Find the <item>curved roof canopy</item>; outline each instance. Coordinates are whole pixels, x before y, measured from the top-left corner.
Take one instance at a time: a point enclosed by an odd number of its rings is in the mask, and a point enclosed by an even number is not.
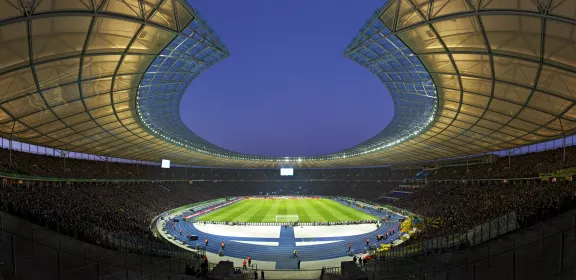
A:
[[[475,154],[526,145],[571,134],[576,125],[576,55],[573,30],[576,25],[576,1],[498,0],[390,0],[369,20],[347,48],[345,55],[363,65],[386,84],[395,102],[395,115],[391,123],[372,139],[344,151],[322,156],[295,158],[268,157],[242,154],[221,148],[197,136],[184,125],[179,115],[179,101],[190,82],[204,70],[228,56],[228,51],[196,12],[183,0],[95,0],[7,0],[0,3],[0,136],[25,142],[60,149],[123,158],[153,161],[167,158],[176,163],[205,166],[250,167],[275,167],[286,165],[297,167],[322,167],[365,166],[430,160]]]

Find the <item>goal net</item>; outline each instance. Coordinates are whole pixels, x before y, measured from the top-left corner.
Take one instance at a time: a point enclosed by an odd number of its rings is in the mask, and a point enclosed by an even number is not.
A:
[[[299,220],[299,216],[297,215],[276,215],[276,223],[283,223],[294,222],[298,222]]]

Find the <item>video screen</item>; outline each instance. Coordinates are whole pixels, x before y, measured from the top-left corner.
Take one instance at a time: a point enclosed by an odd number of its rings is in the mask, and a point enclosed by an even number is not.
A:
[[[293,176],[293,168],[281,168],[280,171],[280,175],[283,176]]]

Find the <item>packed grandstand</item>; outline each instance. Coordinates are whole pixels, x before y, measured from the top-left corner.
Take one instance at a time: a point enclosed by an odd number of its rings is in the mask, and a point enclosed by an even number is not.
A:
[[[257,279],[369,279],[574,279],[576,275],[576,146],[566,144],[576,126],[573,90],[576,73],[571,29],[576,25],[575,1],[464,1],[390,0],[378,9],[348,46],[344,55],[370,70],[387,86],[395,102],[395,118],[378,135],[356,146],[335,153],[309,157],[273,157],[249,155],[227,150],[201,138],[184,125],[175,106],[162,98],[169,93],[178,103],[191,81],[204,70],[228,56],[228,50],[188,1],[93,1],[86,3],[71,1],[0,1],[0,134],[3,146],[0,150],[0,279]],[[295,168],[293,176],[281,176],[279,167]],[[169,168],[160,168],[160,161],[167,158],[174,164]]]
[[[528,227],[575,206],[575,188],[573,183],[565,178],[542,180],[540,171],[553,171],[544,167],[554,166],[533,164],[537,169],[531,173],[519,169],[518,173],[503,178],[510,160],[511,165],[528,166],[536,162],[557,162],[562,155],[562,148],[498,159],[494,162],[474,165],[452,166],[421,170],[395,170],[391,167],[352,169],[320,169],[297,172],[291,180],[277,176],[278,170],[201,168],[183,168],[160,169],[155,166],[72,159],[12,151],[13,165],[2,163],[4,178],[1,186],[0,203],[2,210],[71,237],[106,248],[154,255],[170,248],[166,242],[157,238],[150,228],[152,220],[182,206],[214,201],[226,197],[281,197],[285,196],[347,198],[356,203],[379,206],[366,214],[378,213],[382,209],[396,210],[400,214],[411,213],[425,225],[412,238],[412,243],[425,242],[444,236],[455,236],[492,220],[514,213],[513,219],[506,222],[514,224],[514,229]],[[453,242],[450,247],[471,246],[473,240]],[[356,252],[363,250],[364,237],[355,240]],[[204,243],[202,232],[193,229],[183,233],[200,235],[199,243]],[[233,215],[229,219],[219,219],[220,224],[235,222]],[[373,251],[374,259],[385,258],[382,252]],[[209,234],[212,243],[218,245],[221,239]],[[257,265],[259,258],[256,251],[251,257]],[[429,175],[421,179],[418,174],[425,170]],[[337,255],[328,251],[323,251],[326,256]],[[302,260],[309,261],[308,256],[300,255]],[[377,235],[369,233],[370,238],[375,239]],[[216,221],[208,217],[209,224]],[[213,208],[224,201],[208,207]],[[9,153],[4,148],[1,153]],[[297,222],[297,217],[289,222]]]

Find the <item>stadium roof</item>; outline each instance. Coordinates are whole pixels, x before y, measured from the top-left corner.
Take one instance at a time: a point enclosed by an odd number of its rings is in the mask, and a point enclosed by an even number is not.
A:
[[[395,115],[391,123],[372,139],[341,152],[315,157],[288,158],[247,155],[223,149],[197,136],[184,125],[179,115],[179,101],[190,82],[204,70],[228,56],[228,51],[194,9],[182,0],[125,1],[113,0],[7,0],[0,3],[0,136],[7,138],[58,149],[122,158],[155,161],[166,158],[176,163],[193,165],[262,168],[283,166],[312,167],[371,166],[394,163],[421,161],[476,154],[527,145],[572,134],[576,124],[576,48],[574,30],[576,26],[576,2],[556,0],[438,0],[390,0],[369,20],[345,51],[345,55],[363,65],[387,85],[395,101]]]

